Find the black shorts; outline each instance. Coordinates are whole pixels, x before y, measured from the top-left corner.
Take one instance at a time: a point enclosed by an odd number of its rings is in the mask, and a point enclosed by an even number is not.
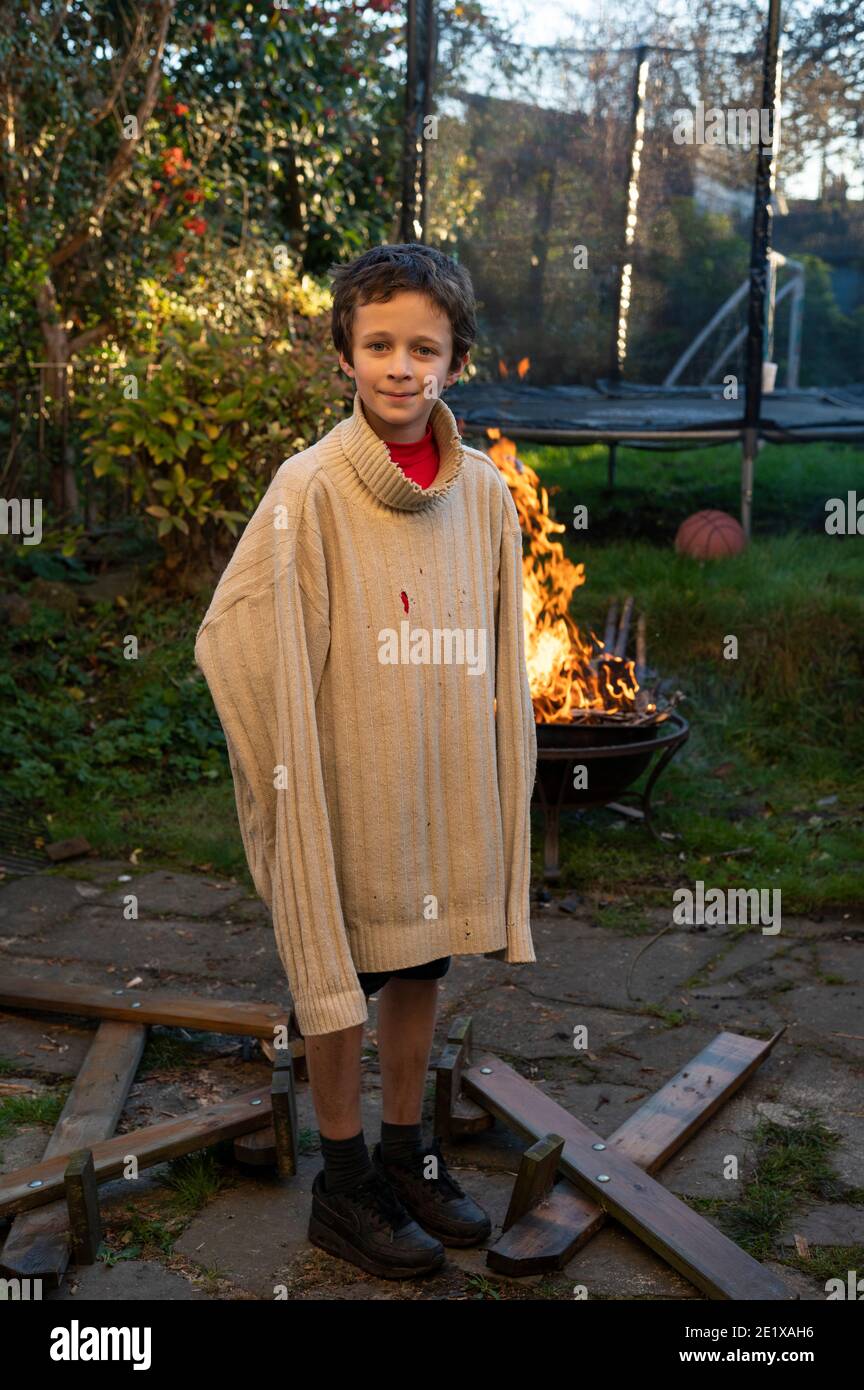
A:
[[[378,991],[391,977],[421,979],[442,978],[450,968],[451,956],[444,957],[416,966],[391,971],[375,972],[358,972],[359,982],[367,998]]]

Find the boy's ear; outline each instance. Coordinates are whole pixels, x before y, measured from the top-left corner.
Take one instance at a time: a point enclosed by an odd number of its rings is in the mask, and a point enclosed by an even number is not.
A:
[[[350,362],[340,353],[338,358],[341,369],[349,376],[353,377],[354,373],[354,369]]]
[[[470,352],[466,352],[459,365],[449,373],[446,382],[447,386],[454,384],[461,376],[470,359]]]

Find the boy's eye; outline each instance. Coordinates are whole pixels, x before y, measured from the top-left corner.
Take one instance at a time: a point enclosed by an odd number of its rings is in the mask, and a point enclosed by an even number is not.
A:
[[[378,348],[384,348],[385,350],[389,348],[389,344],[381,342],[377,342],[369,345],[370,350],[374,350]],[[435,355],[435,350],[432,348],[425,345],[420,345],[418,349],[420,351]]]

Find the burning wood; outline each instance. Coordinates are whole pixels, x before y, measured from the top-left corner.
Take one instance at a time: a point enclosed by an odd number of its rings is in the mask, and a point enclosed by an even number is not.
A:
[[[566,557],[562,543],[553,537],[567,528],[549,515],[548,495],[536,472],[516,456],[514,443],[492,427],[486,431],[493,441],[487,450],[508,483],[528,546],[523,558],[523,596],[526,658],[537,723],[558,723],[650,725],[662,722],[681,695],[677,692],[658,709],[659,679],[650,690],[643,686],[646,674],[644,613],[637,618],[636,663],[626,657],[634,599],[626,597],[619,622],[617,601],[610,606],[603,640],[591,632],[591,642],[585,642],[569,611],[573,592],[585,582],[584,564],[575,565]]]

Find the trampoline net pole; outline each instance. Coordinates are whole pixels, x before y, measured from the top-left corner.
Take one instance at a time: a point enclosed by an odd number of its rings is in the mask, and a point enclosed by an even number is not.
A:
[[[424,118],[431,113],[431,93],[434,70],[435,23],[434,0],[407,0],[407,64],[402,166],[402,203],[400,219],[400,238],[402,242],[421,241],[423,237],[425,222],[426,167],[426,141],[424,137]]]
[[[771,204],[772,167],[775,144],[774,131],[780,11],[780,0],[770,0],[766,29],[761,109],[768,112],[772,138],[770,144],[764,141],[760,111],[760,137],[757,153],[752,230],[746,366],[745,443],[744,449],[745,467],[749,458],[751,469],[754,451],[746,442],[749,431],[758,431],[762,392],[762,372],[766,334],[766,306],[771,270],[771,235],[773,211]],[[752,475],[748,490],[746,478],[742,477],[742,525],[748,530],[744,521],[745,501],[748,491],[752,497]]]

